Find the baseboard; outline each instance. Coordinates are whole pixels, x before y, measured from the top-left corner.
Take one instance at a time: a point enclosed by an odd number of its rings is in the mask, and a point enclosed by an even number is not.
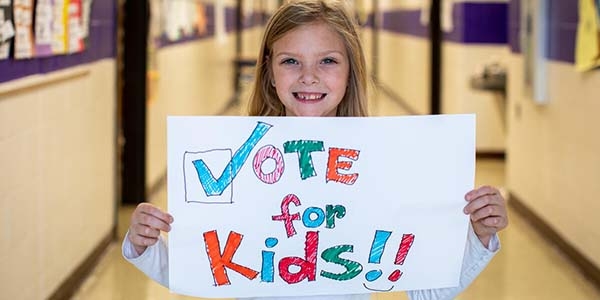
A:
[[[115,238],[116,224],[99,243],[90,254],[61,284],[47,299],[56,300],[70,299],[95,267],[100,259],[102,255]]]
[[[515,195],[511,193],[508,203],[512,208],[531,224],[534,229],[539,232],[541,236],[554,245],[569,259],[596,288],[600,290],[600,268],[587,258],[575,248],[534,212],[530,209]]]
[[[476,154],[476,158],[479,159],[490,159],[505,160],[505,152],[499,151],[498,152],[494,151],[477,151]]]

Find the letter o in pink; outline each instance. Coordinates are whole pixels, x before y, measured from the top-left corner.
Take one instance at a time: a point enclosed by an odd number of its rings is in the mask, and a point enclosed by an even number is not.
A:
[[[266,145],[259,149],[254,157],[253,164],[253,168],[256,175],[262,182],[269,184],[275,183],[280,180],[284,170],[284,164],[283,157],[281,153],[277,148],[272,145]],[[275,162],[275,168],[272,172],[265,174],[262,170],[262,164],[268,159],[273,159]]]

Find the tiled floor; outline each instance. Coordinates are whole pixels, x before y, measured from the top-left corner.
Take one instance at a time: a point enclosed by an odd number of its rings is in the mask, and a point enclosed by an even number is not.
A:
[[[538,235],[525,220],[510,210],[510,226],[500,234],[502,249],[483,273],[458,299],[462,300],[481,299],[495,300],[524,299],[570,299],[585,300],[600,299],[600,291],[596,290],[557,250]],[[165,288],[150,280],[121,257],[119,244],[115,243],[108,250],[100,263],[73,299],[193,299],[172,294]],[[498,160],[479,160],[477,164],[476,185],[489,184],[501,187],[504,183],[504,169],[503,162]],[[123,236],[129,222],[129,217],[134,207],[121,207],[120,212],[119,236]],[[374,294],[372,300],[407,299],[403,293]],[[151,201],[162,207],[166,207],[166,188],[162,188]]]

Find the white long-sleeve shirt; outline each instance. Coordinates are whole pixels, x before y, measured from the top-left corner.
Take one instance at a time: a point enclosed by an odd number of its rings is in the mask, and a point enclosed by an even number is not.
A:
[[[480,274],[500,248],[499,240],[496,234],[491,240],[487,248],[484,247],[469,225],[469,229],[460,278],[460,285],[456,287],[435,289],[407,291],[409,298],[413,300],[441,300],[452,299],[469,286],[474,279]],[[127,232],[122,244],[122,253],[125,259],[134,265],[145,274],[165,287],[169,287],[168,250],[166,243],[161,236],[157,243],[149,247],[139,256],[128,238]],[[261,299],[272,300],[370,300],[370,294],[357,294],[353,295],[341,295],[290,297],[254,298],[246,298],[257,300]]]

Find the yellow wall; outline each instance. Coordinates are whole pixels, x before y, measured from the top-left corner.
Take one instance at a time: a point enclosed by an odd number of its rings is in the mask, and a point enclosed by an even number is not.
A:
[[[600,109],[600,71],[594,71],[583,74],[575,72],[574,65],[560,62],[549,62],[547,71],[549,98],[548,104],[542,105],[537,104],[524,92],[523,77],[523,59],[521,55],[511,55],[509,61],[508,125],[507,156],[507,180],[509,190],[555,230],[568,242],[595,263],[596,267],[600,265],[600,220],[598,212],[600,212],[600,183],[600,137],[598,130],[600,123],[598,116]]]
[[[0,84],[0,175],[0,218],[2,226],[0,237],[0,263],[1,299],[43,299],[49,296],[113,229],[115,212],[115,172],[116,158],[115,133],[116,129],[115,64],[113,59],[105,59],[97,62],[43,76],[35,76]],[[32,86],[41,80],[45,84]]]

